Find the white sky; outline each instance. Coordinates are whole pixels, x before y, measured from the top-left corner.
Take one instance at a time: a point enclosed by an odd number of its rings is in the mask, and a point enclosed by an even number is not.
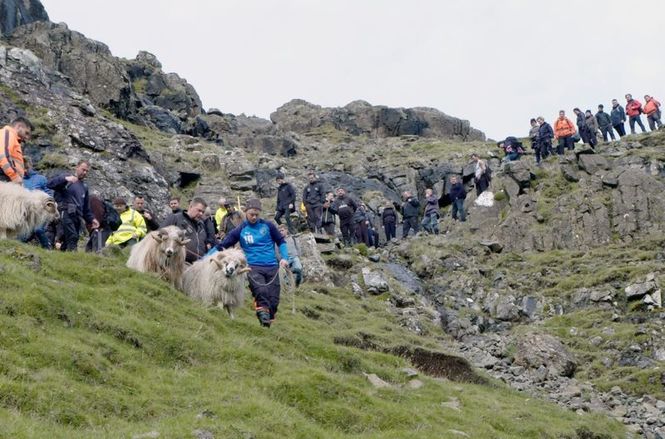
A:
[[[529,118],[541,115],[551,122],[562,108],[570,114],[575,106],[594,111],[600,102],[608,109],[613,97],[624,103],[623,94],[630,92],[642,102],[645,93],[665,102],[665,59],[662,55],[665,0],[565,0],[547,1],[509,0],[245,0],[41,0],[53,22],[66,22],[70,28],[109,45],[114,55],[132,59],[140,49],[155,53],[166,71],[178,73],[196,87],[205,108],[216,107],[225,112],[265,117],[287,101],[297,97],[324,106],[341,106],[360,98],[373,104],[400,107],[428,106],[467,120],[493,138],[528,134]]]

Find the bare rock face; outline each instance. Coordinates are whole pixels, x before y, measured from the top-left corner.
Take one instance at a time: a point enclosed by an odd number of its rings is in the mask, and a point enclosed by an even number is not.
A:
[[[560,341],[549,335],[532,333],[528,333],[519,337],[516,341],[516,351],[514,357],[514,364],[528,368],[537,369],[541,367],[547,368],[549,374],[569,377],[573,376],[577,366],[576,362],[573,356]]]
[[[39,21],[49,21],[48,15],[43,6],[39,0],[0,0],[0,36],[9,36],[17,27]]]
[[[373,106],[363,101],[354,101],[342,108],[326,108],[301,100],[296,99],[287,103],[271,114],[271,120],[284,130],[305,133],[314,129],[330,126],[353,135],[366,135],[380,137],[395,137],[405,135],[414,135],[426,137],[435,137],[454,138],[464,140],[484,140],[485,136],[482,132],[471,127],[468,121],[449,116],[435,109],[422,107],[406,109],[402,108],[391,108],[383,106]]]

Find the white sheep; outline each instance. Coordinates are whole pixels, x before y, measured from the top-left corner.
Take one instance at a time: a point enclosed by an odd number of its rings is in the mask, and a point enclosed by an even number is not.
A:
[[[127,262],[127,267],[140,272],[149,273],[155,273],[161,278],[169,282],[176,287],[180,287],[180,283],[185,269],[185,246],[190,240],[185,238],[185,234],[183,230],[175,226],[168,226],[155,231],[151,232],[142,240],[131,248],[130,256]]]
[[[31,191],[17,184],[0,182],[0,239],[15,239],[19,237],[31,235],[37,228],[58,218],[57,204],[53,198],[44,192],[37,190]]]
[[[243,252],[239,249],[231,248],[215,254],[207,258],[197,261],[186,270],[183,277],[182,290],[189,296],[198,300],[209,306],[218,306],[226,310],[231,318],[234,319],[234,310],[243,304],[246,285],[246,273],[252,269],[247,266],[247,261]]]

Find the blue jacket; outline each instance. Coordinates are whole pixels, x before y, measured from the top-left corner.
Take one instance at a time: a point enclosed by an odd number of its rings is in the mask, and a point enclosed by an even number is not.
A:
[[[455,201],[459,199],[465,199],[466,197],[466,192],[464,186],[461,182],[457,182],[456,184],[452,185],[450,189],[449,196],[452,201]]]
[[[23,185],[26,189],[31,190],[39,190],[53,196],[53,191],[47,187],[47,181],[46,177],[38,173],[32,169],[31,169],[25,173],[23,180]]]
[[[625,122],[626,118],[625,112],[623,107],[621,105],[617,105],[617,106],[612,108],[610,117],[611,117],[612,126],[613,125],[618,125],[624,122]]]
[[[554,137],[554,133],[552,128],[550,124],[546,122],[542,122],[544,123],[539,127],[539,135],[538,137],[540,141],[546,141],[550,140]]]
[[[260,218],[254,225],[246,221],[231,231],[217,247],[218,250],[229,248],[240,242],[241,247],[245,253],[249,266],[253,266],[272,267],[278,265],[275,249],[275,244],[278,245],[280,254],[283,259],[289,260],[287,245],[283,237],[274,224]]]
[[[69,183],[66,179],[66,175],[62,174],[48,181],[47,188],[54,190],[54,197],[59,206],[62,206],[63,212],[72,213],[77,213],[81,218],[82,216],[88,225],[93,221],[94,216],[90,208],[88,189],[87,185],[81,181],[74,183]]]

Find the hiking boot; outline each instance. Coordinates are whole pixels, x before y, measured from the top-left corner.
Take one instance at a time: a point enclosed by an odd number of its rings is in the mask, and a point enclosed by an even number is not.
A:
[[[270,327],[271,323],[270,314],[269,312],[263,309],[261,309],[256,311],[256,314],[259,321],[262,327]]]

